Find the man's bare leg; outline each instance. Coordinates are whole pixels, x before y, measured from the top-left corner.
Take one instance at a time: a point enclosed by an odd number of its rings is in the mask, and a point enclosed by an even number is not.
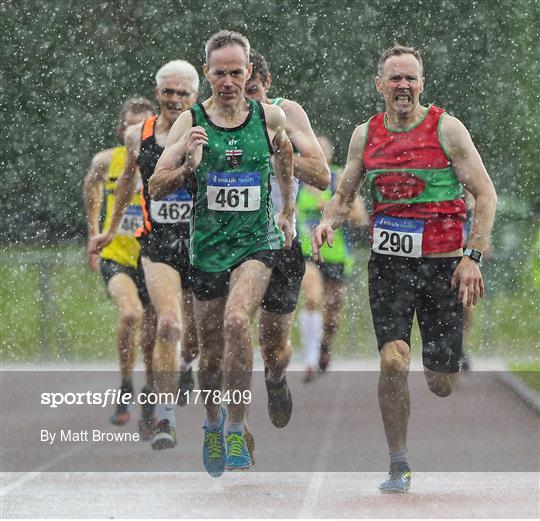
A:
[[[251,320],[261,302],[270,280],[271,270],[261,262],[256,260],[248,260],[232,272],[231,277],[229,294],[225,308],[224,323],[225,352],[224,365],[224,389],[231,392],[236,390],[242,393],[250,388],[253,359],[253,352],[251,334]],[[229,419],[232,424],[242,424],[245,411],[245,405],[241,399],[239,404],[230,403],[229,408]]]
[[[202,391],[221,392],[223,387],[223,372],[224,342],[223,320],[226,302],[226,297],[221,297],[207,301],[201,301],[196,298],[194,300],[194,307],[200,351],[198,377],[199,381],[199,386]],[[207,421],[212,424],[220,423],[220,406],[211,400],[207,400],[204,404],[206,409]]]
[[[306,262],[306,270],[302,281],[303,303],[303,308],[300,312],[299,317],[299,321],[304,360],[306,368],[304,382],[309,382],[313,380],[316,374],[320,351],[320,346],[323,330],[323,323],[321,311],[323,287],[322,276],[318,267],[314,262]]]
[[[144,312],[143,321],[141,329],[141,347],[143,354],[143,360],[145,368],[146,380],[146,384],[151,386],[153,384],[152,371],[152,363],[153,351],[155,343],[157,326],[156,321],[156,315],[153,307],[151,303],[150,303],[144,307]]]
[[[132,278],[124,273],[119,273],[112,277],[107,286],[108,292],[118,311],[117,318],[117,337],[116,341],[122,382],[121,387],[121,394],[134,394],[132,379],[132,374],[136,356],[136,346],[143,317],[143,307],[139,297],[136,285]],[[129,421],[129,408],[123,404],[118,404],[111,418],[111,422],[116,425],[123,425]]]
[[[389,449],[390,463],[389,479],[380,485],[380,489],[383,493],[407,490],[410,484],[410,470],[407,453],[407,433],[410,410],[410,398],[407,380],[410,362],[410,346],[401,339],[385,343],[380,352],[380,365],[381,369],[378,388],[379,402]]]
[[[294,318],[294,312],[287,314],[281,315],[267,311],[262,308],[259,318],[259,340],[261,348],[261,353],[265,367],[268,370],[267,379],[274,383],[277,383],[282,380],[284,373],[289,364],[292,354],[292,348],[290,338],[290,334]]]
[[[181,335],[180,318],[180,306],[181,290],[180,275],[175,269],[164,263],[154,262],[144,256],[142,260],[147,286],[157,319],[156,341],[154,347],[152,367],[153,373],[154,388],[157,393],[171,393],[176,397],[178,380],[178,366],[177,345]],[[157,427],[152,443],[152,448],[157,450],[176,446],[174,403],[159,403],[156,413]]]
[[[269,312],[262,309],[259,320],[259,336],[261,347],[261,352],[267,372],[265,379],[268,396],[268,408],[269,416],[273,425],[279,428],[285,427],[288,423],[292,414],[293,402],[286,380],[285,371],[292,355],[292,349],[290,339],[290,334],[294,317],[294,312],[283,315]]]
[[[224,345],[223,320],[226,302],[226,297],[221,297],[206,301],[194,298],[194,308],[200,352],[198,373],[199,387],[203,393],[210,391],[210,397],[222,392],[223,385],[223,369]],[[203,462],[206,470],[212,477],[218,477],[224,472],[226,453],[224,435],[224,425],[226,418],[226,410],[210,399],[203,402],[206,410],[206,420],[204,425]]]
[[[345,283],[323,278],[324,295],[323,310],[323,333],[320,348],[319,365],[320,371],[325,371],[330,363],[331,359],[331,351],[333,340],[340,322],[341,310],[343,303],[345,292]]]
[[[153,381],[152,360],[156,334],[156,317],[154,309],[150,302],[144,308],[144,316],[141,331],[141,345],[145,369],[146,383],[141,392],[141,417],[139,421],[139,432],[142,440],[148,440],[153,436],[155,427],[155,421],[154,417],[155,403],[148,403],[148,395],[153,392]]]
[[[380,351],[380,375],[378,389],[379,403],[388,444],[390,452],[405,450],[407,445],[407,431],[410,412],[410,398],[407,380],[410,362],[410,347],[403,340],[396,340],[385,344]]]
[[[179,394],[177,404],[183,406],[187,404],[189,394],[194,388],[195,384],[192,367],[192,363],[198,355],[199,351],[198,345],[197,330],[194,311],[193,294],[192,289],[184,289],[182,292],[182,333],[180,365]]]

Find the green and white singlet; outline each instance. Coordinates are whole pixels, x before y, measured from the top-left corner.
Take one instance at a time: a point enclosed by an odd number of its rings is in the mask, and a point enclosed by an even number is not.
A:
[[[197,185],[191,224],[191,264],[200,271],[215,272],[224,271],[239,264],[250,255],[258,251],[282,249],[283,236],[276,226],[270,188],[270,159],[272,150],[266,127],[264,111],[260,103],[248,99],[249,113],[243,124],[234,128],[223,128],[216,125],[210,120],[202,104],[198,103],[191,108],[194,126],[203,126],[208,136],[208,145],[204,145],[201,163],[195,172]]]

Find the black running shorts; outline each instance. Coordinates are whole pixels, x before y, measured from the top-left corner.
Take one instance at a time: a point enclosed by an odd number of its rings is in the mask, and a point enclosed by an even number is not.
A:
[[[423,345],[423,362],[425,367],[438,372],[451,373],[458,372],[462,348],[463,318],[463,306],[458,301],[458,289],[451,290],[450,285],[451,277],[461,258],[410,258],[377,254],[372,252],[368,267],[369,283],[369,296],[373,322],[379,349],[389,341],[402,340],[410,344],[410,335],[414,313],[416,312]]]
[[[277,314],[284,315],[293,312],[296,308],[299,296],[301,284],[305,271],[305,260],[302,254],[302,250],[300,242],[295,238],[292,243],[291,249],[287,251],[283,249],[279,251],[277,264],[273,269],[272,274],[268,288],[262,301],[261,306],[264,310]]]
[[[191,286],[191,281],[189,255],[189,239],[180,237],[176,234],[161,232],[151,232],[146,235],[139,238],[141,246],[141,256],[148,258],[154,262],[164,263],[170,266],[180,273],[181,280],[181,285],[184,290]]]
[[[324,262],[317,265],[324,279],[331,281],[340,283],[344,283],[346,279],[345,270],[345,263],[326,263]]]
[[[144,307],[150,304],[150,297],[146,286],[144,272],[139,260],[137,268],[125,266],[109,259],[100,258],[100,263],[101,273],[105,283],[106,288],[111,280],[116,274],[123,273],[129,276],[134,282],[137,288],[140,300]]]
[[[196,298],[201,301],[207,301],[227,296],[229,291],[229,282],[232,271],[248,260],[257,260],[265,264],[268,268],[273,269],[277,263],[279,254],[281,250],[262,250],[253,253],[234,266],[227,270],[219,272],[210,272],[202,271],[191,265],[191,284],[193,292]]]

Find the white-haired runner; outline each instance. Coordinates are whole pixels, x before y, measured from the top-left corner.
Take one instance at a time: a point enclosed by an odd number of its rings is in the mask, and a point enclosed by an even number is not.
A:
[[[190,364],[197,355],[197,339],[193,311],[193,299],[190,284],[189,261],[189,223],[192,207],[191,195],[184,187],[157,201],[151,200],[148,195],[148,181],[165,146],[170,129],[179,116],[193,105],[197,99],[199,79],[196,69],[188,62],[176,59],[164,65],[156,74],[155,96],[159,106],[159,114],[129,129],[125,136],[128,158],[125,170],[118,182],[115,207],[109,231],[96,237],[93,242],[93,247],[97,252],[111,241],[134,189],[136,168],[140,168],[143,185],[144,226],[139,229],[138,234],[141,245],[142,262],[151,299],[157,315],[157,329],[153,360],[155,392],[178,394],[178,368],[180,367],[181,391],[192,390],[194,383]],[[151,447],[156,450],[175,447],[176,441],[174,403],[159,403],[156,412],[156,428]],[[181,340],[181,360],[178,360],[177,346]]]

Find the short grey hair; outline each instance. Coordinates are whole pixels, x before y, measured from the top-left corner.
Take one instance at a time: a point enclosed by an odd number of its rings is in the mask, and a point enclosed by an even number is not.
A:
[[[383,51],[379,59],[378,66],[378,75],[382,78],[384,64],[388,59],[394,56],[400,56],[405,54],[409,54],[415,57],[419,64],[421,77],[423,74],[423,64],[421,55],[420,51],[414,48],[405,46],[399,44],[395,44],[394,46]]]
[[[199,76],[194,66],[185,60],[173,60],[162,66],[155,75],[156,87],[167,77],[174,75],[180,75],[186,77],[192,81],[194,91],[197,92],[199,87]]]
[[[240,33],[233,31],[225,30],[221,30],[210,37],[205,46],[205,51],[206,63],[208,63],[212,51],[228,46],[235,45],[239,45],[243,50],[246,56],[246,61],[248,65],[250,62],[250,44],[248,39]]]

